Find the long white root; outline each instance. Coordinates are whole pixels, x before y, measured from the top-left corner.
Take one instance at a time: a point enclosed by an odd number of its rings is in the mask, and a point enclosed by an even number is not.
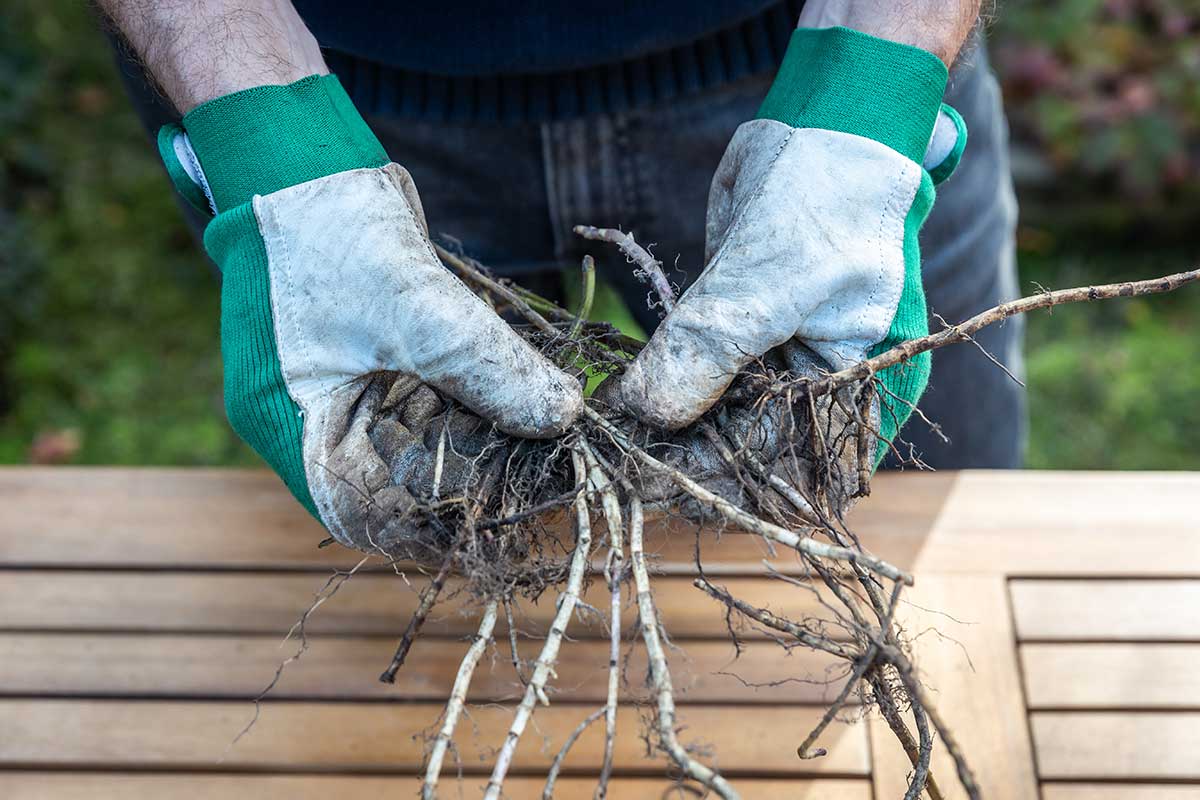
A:
[[[443,724],[436,737],[428,761],[422,789],[423,800],[433,800],[436,796],[437,784],[445,754],[464,706],[471,680],[477,665],[491,638],[497,616],[499,601],[493,600],[486,605],[482,620],[472,643],[460,664],[443,716]]]
[[[495,763],[485,794],[485,800],[497,800],[500,796],[503,783],[510,767],[519,741],[538,701],[549,704],[544,688],[553,670],[566,629],[578,602],[591,548],[590,514],[585,493],[581,492],[574,501],[576,516],[576,542],[569,570],[567,584],[559,597],[557,611],[521,702],[518,706],[506,738]],[[577,450],[572,452],[577,485],[587,480],[587,472],[582,455]]]
[[[660,744],[684,774],[709,787],[724,800],[738,800],[739,795],[722,776],[709,767],[692,758],[679,742],[675,732],[676,716],[673,687],[668,666],[659,635],[659,622],[653,599],[643,548],[643,511],[640,499],[634,496],[629,499],[629,536],[631,560],[636,590],[642,637],[647,651],[658,713],[656,719]]]

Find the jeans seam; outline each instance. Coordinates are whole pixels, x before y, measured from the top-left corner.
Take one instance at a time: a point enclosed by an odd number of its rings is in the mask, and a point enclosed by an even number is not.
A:
[[[643,231],[644,237],[655,227],[654,210],[657,206],[649,200],[651,189],[643,160],[645,156],[644,149],[632,146],[633,129],[638,123],[637,117],[625,114],[618,114],[613,117],[615,158],[620,174],[622,196],[619,200],[618,207],[623,218],[622,223],[627,229]],[[644,240],[643,245],[653,244]]]
[[[557,260],[565,258],[565,246],[563,224],[565,216],[564,202],[558,189],[559,168],[556,158],[557,152],[555,123],[544,122],[539,125],[541,144],[541,157],[544,179],[546,199],[546,211],[553,242],[554,255]]]

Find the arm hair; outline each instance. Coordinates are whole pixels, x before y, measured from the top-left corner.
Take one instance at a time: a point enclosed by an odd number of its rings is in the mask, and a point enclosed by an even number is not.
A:
[[[149,75],[182,115],[209,99],[256,86],[289,83],[309,75],[329,73],[315,39],[288,0],[97,0],[99,7],[135,51]]]
[[[948,66],[952,65],[964,43],[976,26],[980,14],[981,0],[807,0],[801,12],[799,23],[801,27],[821,28],[841,25],[882,38],[915,46],[935,54]]]

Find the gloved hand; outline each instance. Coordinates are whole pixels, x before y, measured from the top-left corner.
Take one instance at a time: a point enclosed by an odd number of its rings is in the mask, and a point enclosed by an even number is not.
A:
[[[216,215],[205,231],[205,247],[223,272],[221,329],[226,408],[233,428],[274,468],[300,502],[344,545],[389,551],[413,530],[402,518],[422,493],[432,491],[437,439],[447,432],[451,443],[443,447],[442,496],[450,495],[458,474],[454,437],[477,436],[480,426],[460,410],[449,420],[434,388],[513,436],[546,438],[563,432],[582,410],[581,386],[533,349],[440,263],[430,244],[420,200],[408,172],[390,161],[334,76],[313,76],[286,86],[262,86],[206,102],[160,132],[158,146],[174,182],[194,204]],[[380,428],[373,410],[389,407],[390,422]]]
[[[842,369],[905,340],[928,333],[917,236],[934,200],[933,184],[949,176],[966,143],[962,119],[941,101],[947,78],[946,65],[929,52],[843,28],[796,30],[779,73],[755,120],[743,124],[732,139],[711,185],[706,232],[706,267],[616,385],[614,398],[647,423],[669,431],[688,425],[714,405],[741,368],[789,340],[804,344],[832,370]],[[928,353],[881,373],[880,440],[890,443],[926,386],[930,368]]]

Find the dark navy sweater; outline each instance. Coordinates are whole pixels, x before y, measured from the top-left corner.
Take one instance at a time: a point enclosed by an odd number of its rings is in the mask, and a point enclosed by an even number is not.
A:
[[[327,60],[362,111],[412,118],[472,121],[544,121],[622,110],[658,102],[778,67],[803,0],[721,0],[713,2],[606,0],[487,0],[472,2],[445,0],[432,4],[357,0],[295,0],[295,5],[325,50]]]

